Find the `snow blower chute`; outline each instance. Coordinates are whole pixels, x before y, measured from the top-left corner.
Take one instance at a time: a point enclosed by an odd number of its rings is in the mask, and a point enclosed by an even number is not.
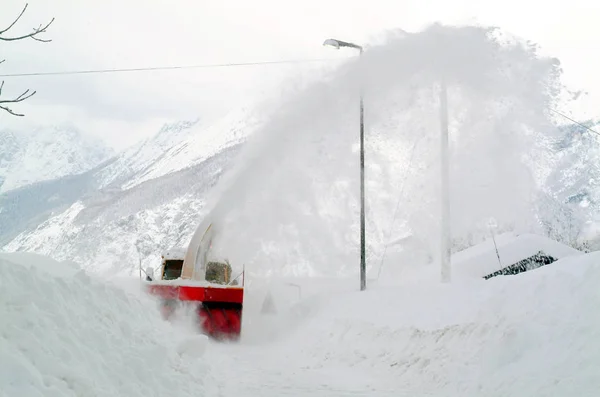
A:
[[[220,258],[211,257],[212,238],[214,231],[212,224],[202,233],[197,233],[202,229],[197,230],[191,241],[187,251],[173,250],[166,252],[162,255],[162,261],[159,278],[155,281],[149,274],[148,289],[149,293],[160,297],[162,315],[166,319],[176,316],[178,311],[190,309],[195,313],[199,330],[214,339],[238,340],[241,332],[242,313],[244,292],[243,285],[239,286],[238,278],[245,275],[243,270],[237,277],[232,279],[232,268],[228,261]],[[153,273],[151,269],[146,273]]]

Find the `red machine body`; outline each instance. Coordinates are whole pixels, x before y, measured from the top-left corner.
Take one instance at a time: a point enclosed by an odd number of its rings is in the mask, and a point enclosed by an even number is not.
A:
[[[244,287],[212,285],[208,286],[198,286],[151,283],[148,287],[148,292],[161,298],[161,308],[164,319],[169,319],[180,307],[191,305],[197,315],[199,330],[215,340],[237,340],[241,333],[241,329]]]
[[[163,253],[162,257],[160,272],[157,280],[153,280],[155,272],[150,267],[146,273],[148,293],[160,297],[162,315],[165,319],[169,319],[181,309],[192,309],[196,315],[198,327],[200,331],[215,339],[225,339],[234,340],[239,338],[241,331],[243,300],[244,294],[243,286],[245,279],[245,270],[236,277],[232,279],[232,268],[228,261],[215,258],[211,251],[215,229],[211,222],[206,229],[201,225],[193,236],[187,251],[174,248]],[[241,286],[237,286],[237,279],[240,275],[243,281]]]

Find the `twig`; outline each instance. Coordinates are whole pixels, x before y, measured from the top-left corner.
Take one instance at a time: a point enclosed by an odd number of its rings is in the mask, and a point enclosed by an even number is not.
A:
[[[0,31],[0,35],[7,32],[9,30],[18,22],[25,12],[28,6],[28,4],[27,2],[24,8],[16,19],[5,29]]]
[[[3,37],[2,35],[10,30],[21,18],[25,12],[28,6],[27,3],[17,18],[5,29],[0,31],[0,41],[15,41],[24,39],[31,38],[37,41],[44,42],[51,42],[51,39],[43,39],[36,37],[41,33],[45,33],[48,27],[54,22],[55,18],[52,18],[52,20],[44,26],[40,24],[38,28],[34,28],[32,33],[20,36],[14,37]]]
[[[37,92],[35,91],[32,92],[28,89],[22,93],[17,97],[13,99],[0,99],[0,104],[16,103],[21,102],[33,96]],[[0,105],[0,109],[4,110],[13,115],[22,117],[25,114],[16,113],[11,109],[5,106]],[[4,85],[4,80],[0,85],[0,95],[2,94],[2,90]]]
[[[11,29],[19,22],[26,11],[28,6],[27,2],[20,13],[10,25],[4,29],[0,30],[0,41],[15,41],[30,38],[37,41],[44,42],[49,42],[53,40],[49,39],[44,39],[37,37],[40,34],[46,32],[48,27],[54,22],[55,18],[53,18],[44,26],[41,24],[30,33],[25,35],[13,37],[3,37],[2,35],[6,33]],[[14,112],[14,111],[4,104],[18,103],[30,98],[37,92],[35,91],[30,92],[29,88],[14,99],[0,99],[0,109],[5,111],[15,116],[24,116],[24,114]],[[0,84],[0,94],[1,96],[4,85],[4,80]],[[5,59],[0,60],[0,64],[4,63]]]

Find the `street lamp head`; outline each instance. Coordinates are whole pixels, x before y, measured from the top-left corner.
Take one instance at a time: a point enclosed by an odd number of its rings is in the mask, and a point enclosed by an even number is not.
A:
[[[324,41],[323,45],[326,46],[330,46],[336,48],[334,49],[339,49],[340,47],[340,43],[338,40],[332,39],[328,39]]]
[[[324,41],[323,45],[326,46],[330,46],[335,48],[338,49],[341,47],[346,47],[358,49],[362,54],[363,49],[362,47],[356,44],[339,40],[335,39],[328,39]]]

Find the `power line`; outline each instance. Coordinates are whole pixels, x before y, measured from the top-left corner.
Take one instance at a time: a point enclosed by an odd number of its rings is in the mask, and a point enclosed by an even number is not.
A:
[[[557,114],[574,123],[597,135],[600,135],[600,133],[589,127],[571,118],[560,112],[550,108],[549,110]]]
[[[98,69],[48,72],[15,73],[11,74],[0,74],[0,78],[15,77],[54,76],[61,75],[99,74],[114,73],[120,73],[150,71],[179,70],[190,69],[216,68],[227,67],[255,66],[260,65],[267,65],[288,64],[303,63],[322,62],[348,59],[346,58],[322,58],[320,59],[299,59],[291,60],[269,61],[244,62],[191,65],[171,66],[146,67],[128,68]],[[560,112],[550,108],[549,110],[580,126],[593,133],[600,136],[600,133],[589,127],[571,118]]]
[[[18,73],[8,74],[1,74],[0,77],[17,77],[40,76],[70,75],[87,74],[119,73],[128,72],[154,71],[192,69],[209,68],[236,67],[244,66],[265,65],[304,63],[332,61],[339,60],[343,60],[348,58],[325,58],[321,59],[301,59],[291,60],[269,61],[246,62],[234,63],[205,64],[195,65],[171,66],[145,67],[132,68],[106,69],[76,70],[67,71],[47,72]]]

